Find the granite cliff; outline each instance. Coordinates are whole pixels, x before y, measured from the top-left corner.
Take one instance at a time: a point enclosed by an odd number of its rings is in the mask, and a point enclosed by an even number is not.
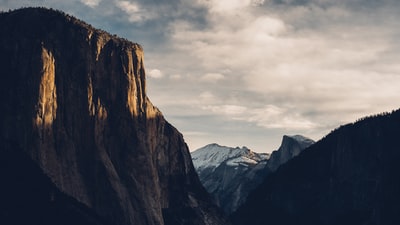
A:
[[[0,14],[0,101],[2,106],[0,112],[1,127],[0,134],[1,155],[5,156],[19,154],[40,171],[34,175],[39,177],[37,187],[54,202],[55,190],[68,198],[68,202],[85,209],[85,218],[95,215],[110,224],[174,225],[179,224],[227,224],[200,183],[193,167],[188,149],[180,133],[164,119],[163,114],[147,99],[143,51],[141,46],[94,28],[87,24],[61,12],[40,8],[27,8]],[[2,182],[10,184],[16,167],[26,174],[33,173],[18,157],[10,157],[9,170],[2,178]],[[24,207],[17,208],[8,215],[25,216]],[[3,195],[22,195],[12,190],[24,190],[10,186]],[[21,200],[21,205],[29,205],[29,199]]]
[[[289,135],[284,135],[280,146],[278,150],[273,151],[270,156],[268,161],[267,166],[269,172],[273,172],[277,170],[279,167],[298,155],[305,149],[315,143],[314,141],[306,137],[299,135],[287,136]]]
[[[274,173],[268,175],[264,181],[249,197],[247,202],[232,216],[235,224],[240,225],[250,224],[257,225],[287,225],[302,224],[325,225],[347,224],[352,225],[391,225],[400,224],[398,213],[400,209],[400,152],[398,143],[400,131],[400,110],[366,118],[340,127],[316,143],[282,166]]]

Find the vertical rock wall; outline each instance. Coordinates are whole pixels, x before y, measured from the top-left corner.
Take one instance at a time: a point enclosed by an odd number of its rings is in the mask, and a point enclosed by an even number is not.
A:
[[[62,13],[44,9],[35,8],[18,10],[0,15],[0,65],[2,69],[0,84],[1,91],[0,96],[3,107],[1,111],[1,139],[18,145],[10,148],[20,149],[32,158],[59,189],[95,211],[99,215],[116,224],[226,224],[226,220],[219,214],[217,209],[211,204],[194,171],[189,152],[181,134],[164,119],[161,113],[147,98],[142,48],[138,45],[105,33]]]

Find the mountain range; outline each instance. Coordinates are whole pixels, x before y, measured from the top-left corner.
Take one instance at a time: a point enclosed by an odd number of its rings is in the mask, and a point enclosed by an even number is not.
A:
[[[245,147],[240,148],[238,147],[234,148],[212,144],[203,147],[191,153],[194,166],[199,176],[200,180],[206,189],[214,198],[219,206],[228,214],[230,214],[237,210],[238,207],[246,201],[248,194],[256,188],[264,179],[267,174],[275,171],[278,167],[299,154],[304,149],[312,145],[314,141],[300,135],[289,136],[285,135],[282,140],[280,148],[271,154],[261,153],[256,153]]]

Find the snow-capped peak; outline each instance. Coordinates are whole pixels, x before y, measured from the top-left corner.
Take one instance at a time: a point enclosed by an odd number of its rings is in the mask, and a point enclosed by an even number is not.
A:
[[[229,165],[236,166],[240,164],[256,164],[258,162],[267,158],[267,155],[263,154],[258,154],[253,152],[245,146],[241,147],[235,147],[235,148],[223,146],[213,143],[215,144],[210,144],[199,149],[191,153],[193,161],[194,166],[198,172],[206,168],[215,168],[225,162]]]

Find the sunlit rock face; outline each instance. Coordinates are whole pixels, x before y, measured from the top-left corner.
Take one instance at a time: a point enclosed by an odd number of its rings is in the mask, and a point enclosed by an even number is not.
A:
[[[209,197],[202,187],[194,170],[188,149],[180,133],[166,121],[159,110],[153,106],[146,95],[145,70],[143,60],[143,49],[138,45],[96,29],[85,23],[60,12],[37,8],[28,8],[0,14],[0,97],[2,105],[0,114],[1,122],[0,138],[3,152],[18,151],[29,157],[51,181],[57,190],[71,197],[98,216],[111,224],[227,224],[225,220],[210,202]]]

